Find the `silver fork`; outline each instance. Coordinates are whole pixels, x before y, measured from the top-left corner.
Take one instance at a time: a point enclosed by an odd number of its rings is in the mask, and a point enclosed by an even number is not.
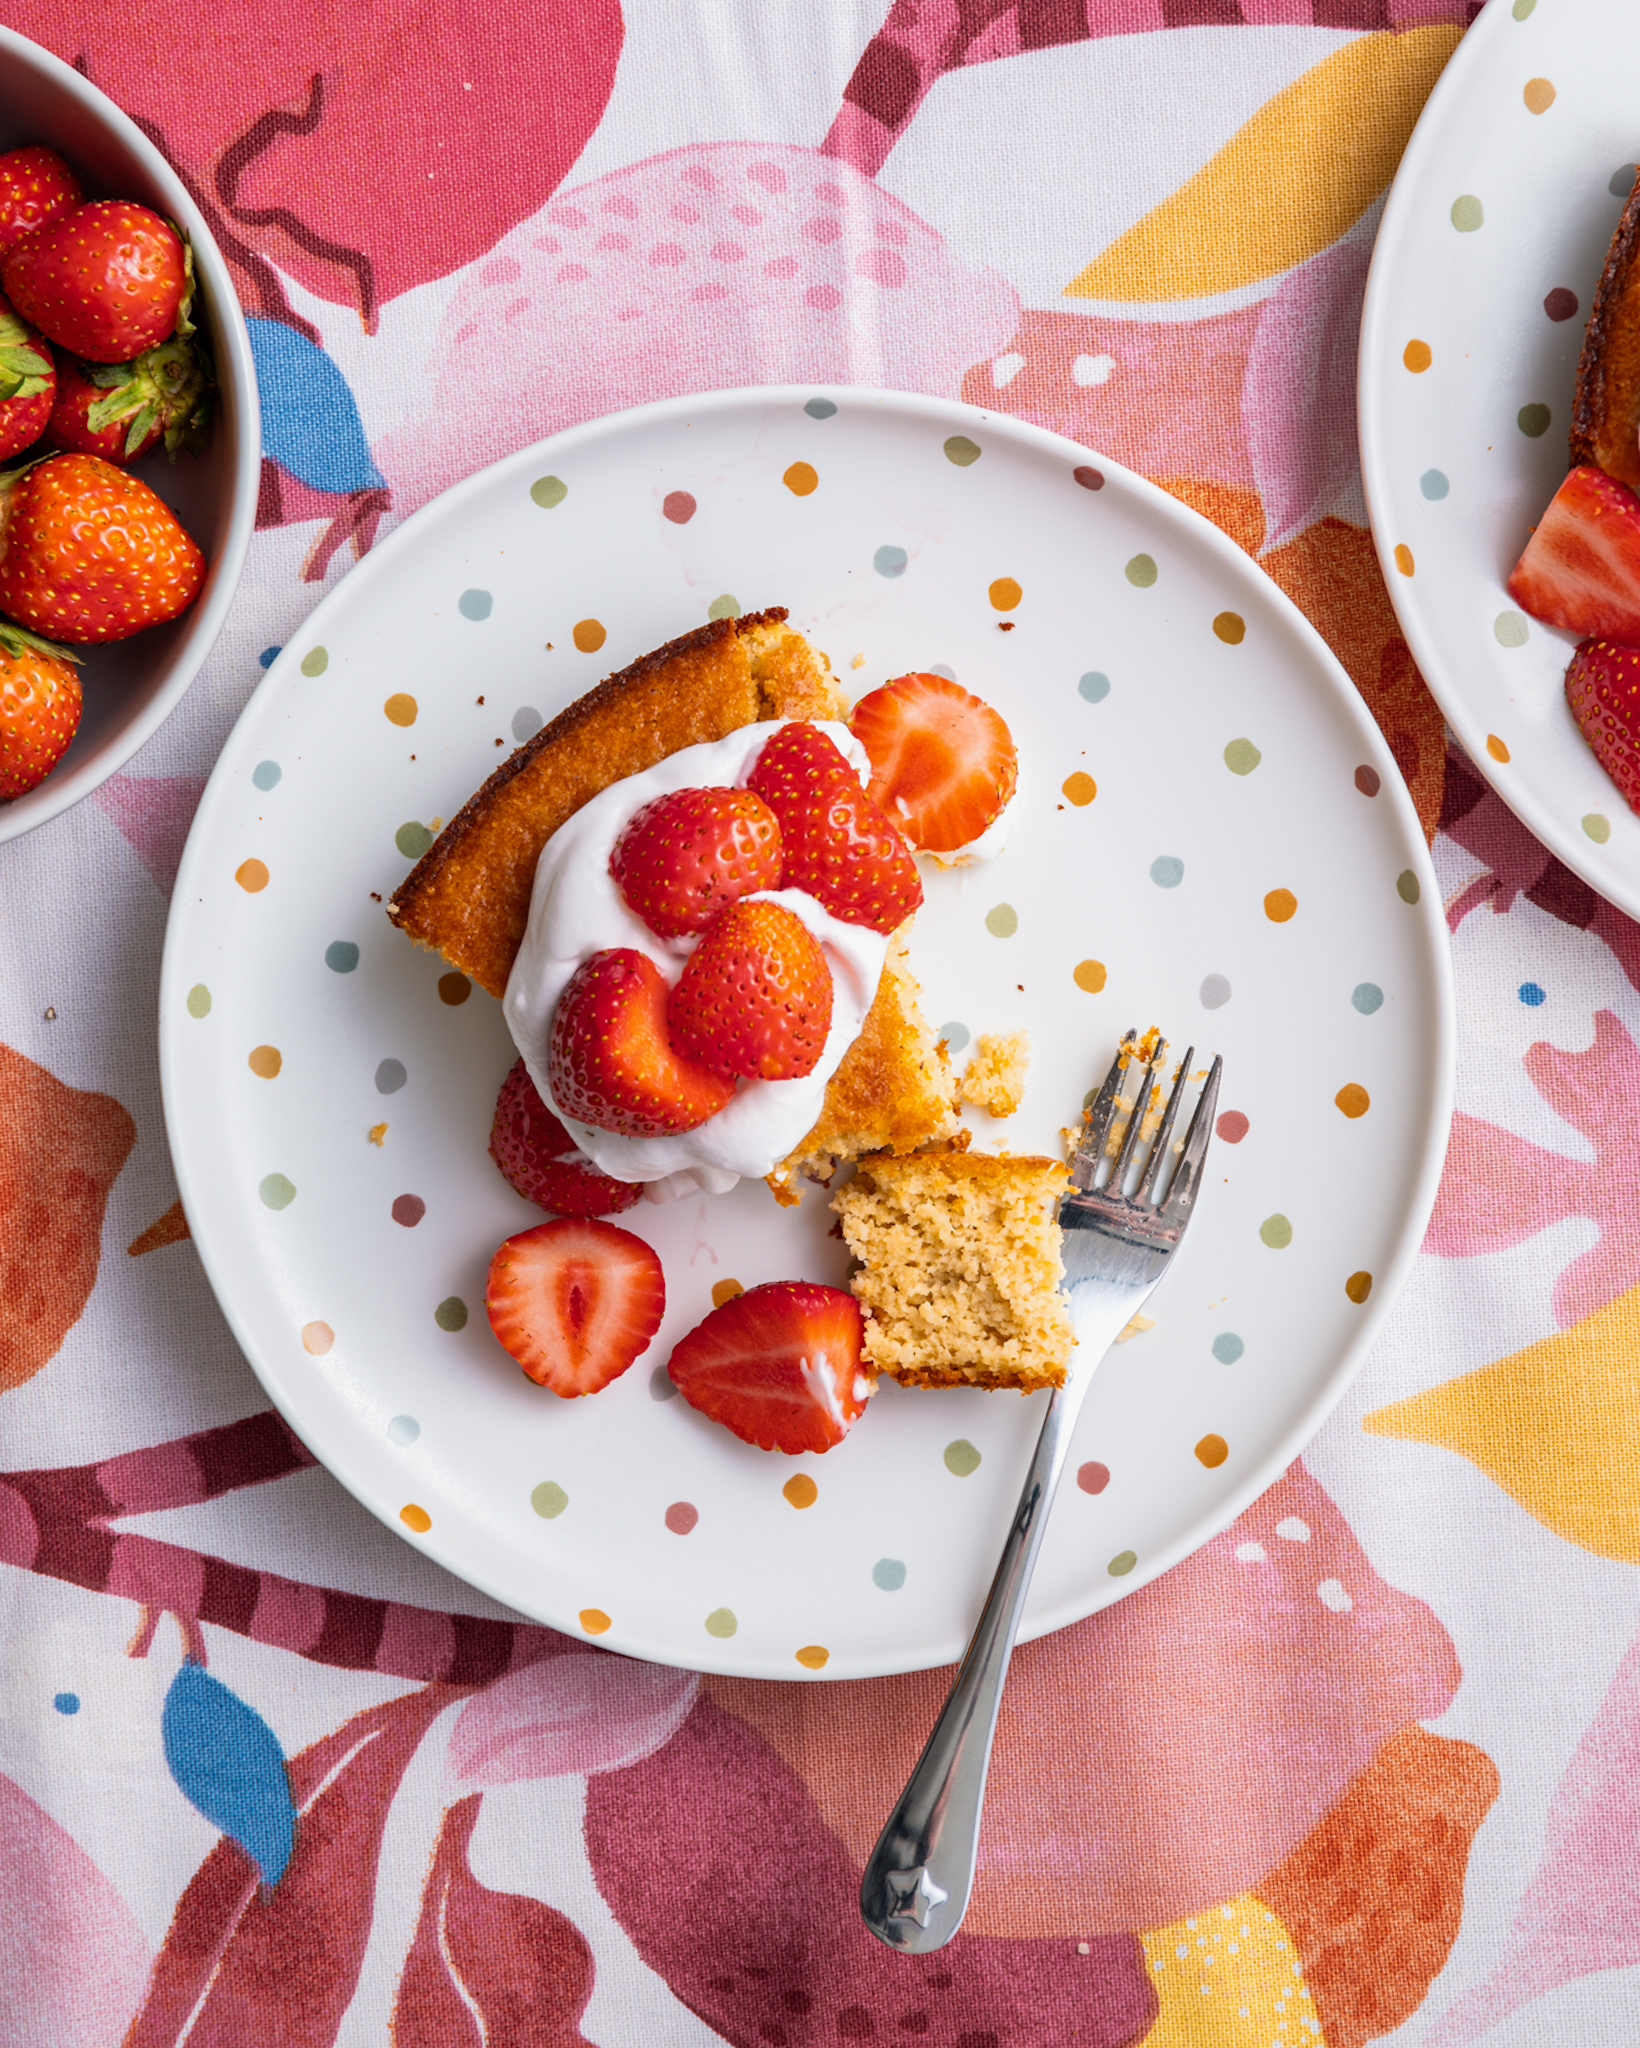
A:
[[[906,1953],[924,1953],[945,1945],[961,1926],[972,1884],[988,1763],[1008,1664],[1040,1542],[1080,1408],[1098,1361],[1156,1286],[1193,1213],[1212,1127],[1223,1062],[1213,1059],[1182,1145],[1171,1140],[1195,1052],[1187,1049],[1153,1134],[1147,1130],[1168,1047],[1141,1045],[1129,1030],[1089,1111],[1059,1208],[1067,1293],[1078,1342],[1064,1385],[1054,1391],[988,1597],[941,1714],[865,1868],[859,1898],[864,1923],[885,1944]],[[1133,1193],[1123,1186],[1138,1159],[1144,1161]]]

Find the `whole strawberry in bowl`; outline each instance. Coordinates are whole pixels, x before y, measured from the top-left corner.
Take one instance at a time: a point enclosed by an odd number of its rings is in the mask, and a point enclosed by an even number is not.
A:
[[[104,575],[112,516],[101,519],[101,567],[76,566],[83,617],[67,621],[39,597],[38,559],[27,574],[21,528],[4,536],[11,569],[0,611],[47,641],[86,646],[76,677],[82,701],[76,730],[54,765],[22,793],[0,793],[0,841],[17,836],[69,808],[123,766],[181,700],[221,629],[253,530],[260,473],[259,411],[249,342],[228,269],[187,187],[147,135],[75,69],[9,30],[0,29],[0,106],[6,111],[0,149],[0,270],[17,263],[22,295],[45,313],[51,333],[13,304],[17,335],[0,330],[0,461],[15,473],[6,495],[11,514],[62,492],[75,475],[64,464],[97,460],[118,479],[121,464],[137,460],[143,530],[167,535],[163,590],[122,602]],[[65,325],[39,259],[22,260],[24,248],[54,247],[66,221],[105,227],[119,216],[132,254],[115,323],[92,332]],[[198,458],[165,459],[167,435],[181,451],[196,434],[198,405],[175,396],[189,378],[171,373],[178,341],[214,375],[212,419]],[[8,405],[39,409],[38,427],[25,439],[5,432]],[[23,390],[35,372],[13,350],[50,359],[52,389]],[[71,438],[68,401],[73,400],[87,438]],[[106,476],[96,484],[106,511],[117,501]],[[36,462],[53,444],[75,452]],[[54,746],[63,734],[60,714],[51,725]],[[7,373],[25,372],[8,394]]]

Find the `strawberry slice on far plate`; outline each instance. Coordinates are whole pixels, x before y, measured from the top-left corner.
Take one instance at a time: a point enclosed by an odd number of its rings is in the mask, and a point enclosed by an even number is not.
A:
[[[507,1239],[492,1257],[486,1287],[486,1307],[493,1333],[530,1379],[567,1399],[595,1393],[626,1371],[649,1344],[665,1313],[665,1283],[660,1259],[646,1242],[618,1226],[589,1218],[558,1218]]]
[[[779,822],[783,844],[782,887],[804,889],[835,917],[884,933],[893,931],[922,904],[922,883],[903,837],[866,794],[851,766],[827,734],[808,721],[790,721],[763,745],[748,784],[767,803]]]
[[[557,1215],[592,1216],[618,1214],[633,1206],[642,1196],[642,1186],[602,1173],[579,1153],[575,1139],[543,1101],[521,1057],[510,1069],[498,1094],[489,1143],[490,1155],[511,1186],[527,1200]]]
[[[1601,639],[1587,639],[1578,646],[1566,671],[1565,686],[1568,705],[1586,741],[1631,808],[1640,813],[1640,649]]]
[[[811,1282],[785,1281],[757,1285],[714,1310],[673,1348],[667,1373],[691,1405],[750,1444],[791,1454],[825,1452],[839,1443],[863,1411],[876,1381],[862,1366],[863,1321],[858,1305],[848,1292]]]
[[[950,854],[978,839],[997,818],[1013,794],[1017,781],[1017,753],[1009,728],[995,709],[945,677],[913,672],[869,693],[855,708],[849,726],[870,757],[873,770],[867,794],[920,850]]]
[[[1559,488],[1507,581],[1509,593],[1530,615],[1548,624],[1628,644],[1640,644],[1640,496],[1596,467],[1586,464],[1571,471]]]

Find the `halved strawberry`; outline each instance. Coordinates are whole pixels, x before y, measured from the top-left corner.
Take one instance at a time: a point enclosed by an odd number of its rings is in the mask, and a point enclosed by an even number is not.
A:
[[[1640,496],[1590,464],[1573,469],[1561,485],[1508,579],[1509,594],[1531,615],[1550,624],[1627,643],[1640,642]]]
[[[817,939],[791,910],[770,901],[735,903],[716,920],[686,964],[668,1002],[667,1021],[673,1049],[710,1067],[749,1079],[779,1080],[807,1076],[819,1061],[830,1028],[833,994],[831,973]]]
[[[662,1262],[646,1242],[618,1226],[586,1218],[562,1218],[536,1226],[505,1241],[491,1260],[486,1287],[486,1309],[495,1336],[531,1379],[566,1398],[594,1393],[624,1372],[646,1347],[661,1323],[666,1302]]]
[[[778,819],[783,841],[782,886],[806,890],[837,918],[886,933],[894,929],[922,903],[922,885],[904,839],[864,792],[852,768],[829,737],[808,721],[793,721],[781,727],[763,747],[748,782]]]
[[[848,1292],[815,1283],[786,1281],[757,1285],[714,1310],[673,1348],[667,1373],[691,1405],[751,1444],[792,1454],[826,1451],[840,1442],[863,1411],[875,1378],[862,1369],[863,1322],[859,1307]]]
[[[1583,736],[1631,809],[1640,812],[1640,649],[1601,639],[1586,639],[1578,646],[1566,671],[1565,687],[1568,704]]]
[[[951,853],[979,838],[1011,798],[1017,782],[1017,752],[1007,724],[992,707],[940,675],[913,672],[869,693],[855,708],[849,725],[873,763],[868,795],[919,849]]]
[[[717,787],[681,790],[654,798],[633,816],[617,841],[610,857],[610,871],[628,904],[658,936],[676,936],[705,930],[726,906],[755,891],[779,888],[781,868],[781,834],[774,816],[762,799],[750,790]]]
[[[511,1067],[498,1093],[489,1146],[490,1155],[506,1179],[521,1196],[548,1211],[565,1216],[616,1215],[633,1206],[642,1196],[642,1186],[604,1174],[579,1154],[575,1140],[541,1098],[522,1058]]]
[[[559,1000],[550,1032],[547,1077],[554,1100],[564,1113],[619,1135],[639,1137],[681,1132],[698,1127],[726,1104],[734,1092],[734,1080],[672,1050],[665,1017],[669,986],[653,963],[636,949],[608,949],[590,956],[574,974]]]

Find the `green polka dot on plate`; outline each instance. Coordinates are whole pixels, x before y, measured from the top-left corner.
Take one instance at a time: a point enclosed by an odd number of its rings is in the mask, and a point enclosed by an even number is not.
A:
[[[982,1455],[975,1445],[967,1439],[959,1438],[948,1443],[943,1452],[943,1461],[946,1467],[956,1477],[968,1477],[977,1469],[982,1461]]]
[[[557,1483],[549,1480],[539,1483],[530,1493],[530,1503],[535,1513],[543,1519],[554,1519],[562,1513],[569,1503],[567,1492]]]
[[[1538,0],[1513,0],[1512,17],[1517,22],[1526,20],[1533,12]]]
[[[535,479],[530,488],[530,497],[536,506],[546,509],[551,509],[561,504],[567,495],[568,486],[554,474]]]
[[[1529,628],[1526,618],[1518,611],[1506,610],[1497,615],[1493,627],[1494,637],[1501,646],[1512,649],[1525,645],[1529,637]]]
[[[737,1618],[732,1610],[725,1606],[712,1611],[705,1619],[704,1626],[707,1633],[715,1638],[726,1639],[735,1635],[738,1627]]]
[[[1610,839],[1611,827],[1609,819],[1602,814],[1590,813],[1581,818],[1581,826],[1586,835],[1596,844],[1604,844]]]
[[[297,1191],[294,1185],[284,1174],[275,1172],[263,1177],[258,1186],[259,1198],[269,1210],[279,1211],[289,1206],[294,1199]]]
[[[303,675],[311,678],[321,675],[328,667],[329,657],[327,649],[322,646],[316,646],[307,652],[301,660],[300,669]]]
[[[1460,232],[1474,232],[1484,224],[1484,211],[1482,202],[1478,196],[1471,194],[1464,194],[1455,199],[1450,210],[1450,216],[1453,226]]]
[[[440,1329],[451,1333],[458,1332],[466,1326],[468,1319],[468,1310],[464,1301],[459,1297],[451,1295],[440,1302],[434,1311],[434,1321]]]
[[[1149,588],[1157,582],[1158,570],[1155,559],[1146,553],[1140,553],[1131,558],[1125,565],[1124,573],[1127,580],[1137,588]]]
[[[978,460],[982,452],[980,446],[968,437],[957,435],[946,439],[943,445],[943,451],[947,459],[955,466],[966,467]]]
[[[1018,916],[1014,907],[1007,903],[999,903],[987,912],[985,919],[986,928],[994,936],[1005,938],[1013,936],[1018,929]]]
[[[1239,776],[1249,775],[1258,766],[1262,758],[1261,752],[1248,738],[1237,738],[1228,743],[1222,752],[1226,767]]]
[[[733,594],[725,593],[715,598],[708,607],[708,617],[713,620],[739,617],[740,607],[738,600]]]
[[[1530,438],[1540,438],[1549,428],[1552,418],[1551,408],[1546,404],[1534,402],[1522,406],[1517,413],[1517,424],[1522,434]]]
[[[458,601],[458,609],[463,617],[476,622],[485,620],[491,615],[494,600],[491,591],[477,588],[469,588],[462,593]]]
[[[411,820],[400,825],[395,834],[395,844],[400,854],[409,859],[419,859],[433,844],[434,834],[423,822]]]
[[[806,402],[804,410],[807,415],[818,420],[830,418],[835,415],[838,409],[835,403],[823,397],[815,397]]]
[[[1291,1222],[1284,1214],[1276,1213],[1264,1219],[1259,1228],[1259,1236],[1266,1246],[1273,1249],[1285,1249],[1291,1244],[1293,1233]]]
[[[1421,899],[1421,886],[1415,871],[1408,869],[1401,872],[1397,879],[1396,890],[1400,900],[1409,905],[1416,905]]]
[[[193,985],[186,998],[186,1007],[189,1015],[197,1019],[202,1019],[209,1014],[212,1006],[211,992],[204,983]]]
[[[1125,1576],[1132,1572],[1137,1563],[1136,1553],[1130,1549],[1120,1552],[1110,1559],[1107,1569],[1109,1576]]]

